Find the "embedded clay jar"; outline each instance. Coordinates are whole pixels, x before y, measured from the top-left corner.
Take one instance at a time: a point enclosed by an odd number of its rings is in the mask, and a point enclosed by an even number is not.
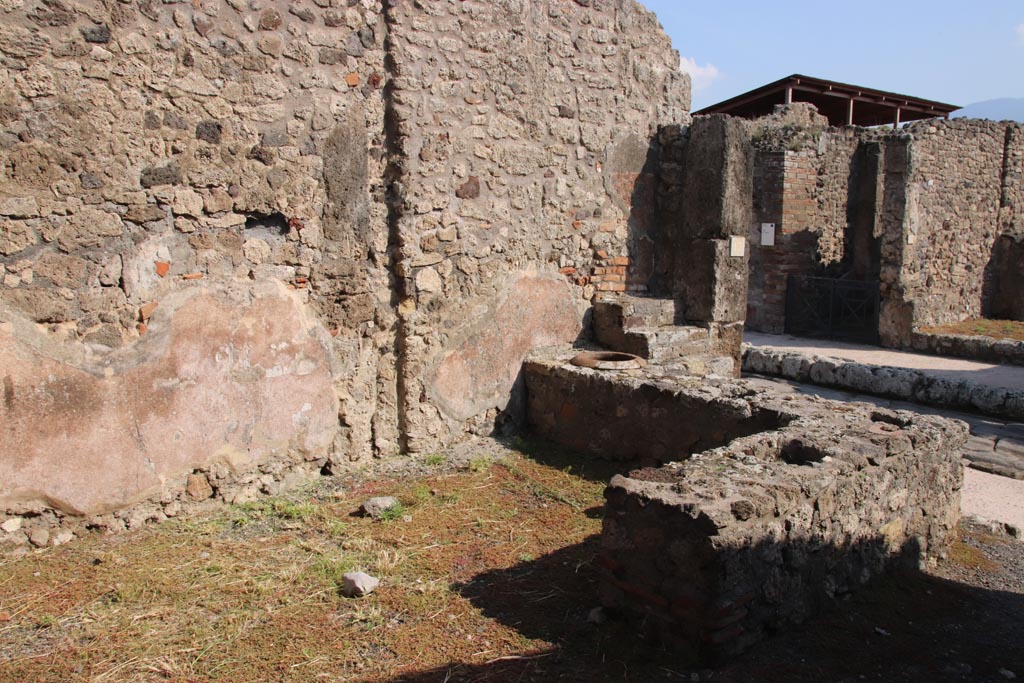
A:
[[[628,353],[612,351],[584,351],[572,358],[570,363],[577,366],[601,370],[622,370],[641,369],[646,366],[646,361],[641,357]]]

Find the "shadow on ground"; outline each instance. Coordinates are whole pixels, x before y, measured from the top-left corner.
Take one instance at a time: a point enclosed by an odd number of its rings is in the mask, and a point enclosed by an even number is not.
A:
[[[394,683],[505,681],[644,681],[667,680],[743,682],[902,681],[1006,681],[1012,673],[1024,677],[1024,563],[1020,544],[981,535],[958,545],[957,560],[940,565],[937,576],[911,570],[870,583],[801,626],[773,634],[737,658],[706,669],[640,636],[643,625],[612,618],[599,626],[587,618],[598,603],[598,571],[593,562],[598,550],[599,536],[507,569],[484,572],[455,588],[486,616],[516,629],[523,637],[549,644],[523,656],[473,664],[457,663],[392,679]],[[1012,566],[1001,566],[987,557],[993,554],[1005,560],[1008,547]]]

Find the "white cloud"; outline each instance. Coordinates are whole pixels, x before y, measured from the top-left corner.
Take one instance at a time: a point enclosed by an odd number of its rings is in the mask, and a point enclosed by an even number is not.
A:
[[[1020,23],[1015,27],[1015,31],[1017,38],[1019,44],[1024,44],[1024,23]]]
[[[714,64],[708,63],[702,66],[698,64],[695,59],[686,57],[681,57],[680,62],[680,68],[684,71],[690,74],[691,78],[693,92],[697,93],[707,88],[722,75],[719,70]]]

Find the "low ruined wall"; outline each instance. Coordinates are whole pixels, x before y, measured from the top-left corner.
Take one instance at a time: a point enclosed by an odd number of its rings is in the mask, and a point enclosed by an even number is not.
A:
[[[943,555],[954,536],[963,474],[959,454],[968,434],[961,423],[900,412],[854,410],[840,414],[821,404],[791,405],[794,421],[780,431],[746,437],[682,463],[615,476],[606,490],[606,510],[601,540],[602,602],[640,621],[645,629],[683,652],[706,659],[735,654],[766,635],[801,622],[897,563],[915,567],[923,559]]]
[[[526,424],[531,431],[545,439],[577,451],[608,459],[635,462],[661,463],[688,458],[690,454],[723,445],[740,436],[780,427],[782,422],[776,412],[755,409],[748,403],[705,383],[704,378],[688,376],[666,376],[664,383],[650,383],[644,372],[608,374],[548,360],[530,360],[523,367],[526,390]]]
[[[902,560],[909,564],[944,554],[956,531],[962,476],[961,451],[967,439],[967,426],[960,422],[792,394],[771,394],[740,380],[679,377],[664,365],[628,370],[598,370],[571,366],[572,349],[553,349],[536,355],[525,365],[528,422],[535,434],[587,455],[616,460],[667,464],[614,477],[605,492],[607,501],[599,557],[603,603],[690,654],[707,657],[738,652],[765,634],[798,622]]]

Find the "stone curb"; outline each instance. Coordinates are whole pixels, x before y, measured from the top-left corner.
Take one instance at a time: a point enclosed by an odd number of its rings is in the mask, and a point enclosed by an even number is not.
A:
[[[864,364],[837,358],[791,352],[772,347],[743,344],[743,371],[782,377],[799,382],[937,406],[968,410],[991,416],[1024,421],[1024,391],[986,385],[968,380],[954,380],[933,376],[920,371],[895,367]]]
[[[911,338],[910,349],[916,352],[937,355],[949,356],[999,364],[1010,364],[1024,366],[1024,342],[1007,339],[997,339],[979,335],[929,334],[914,332]]]

